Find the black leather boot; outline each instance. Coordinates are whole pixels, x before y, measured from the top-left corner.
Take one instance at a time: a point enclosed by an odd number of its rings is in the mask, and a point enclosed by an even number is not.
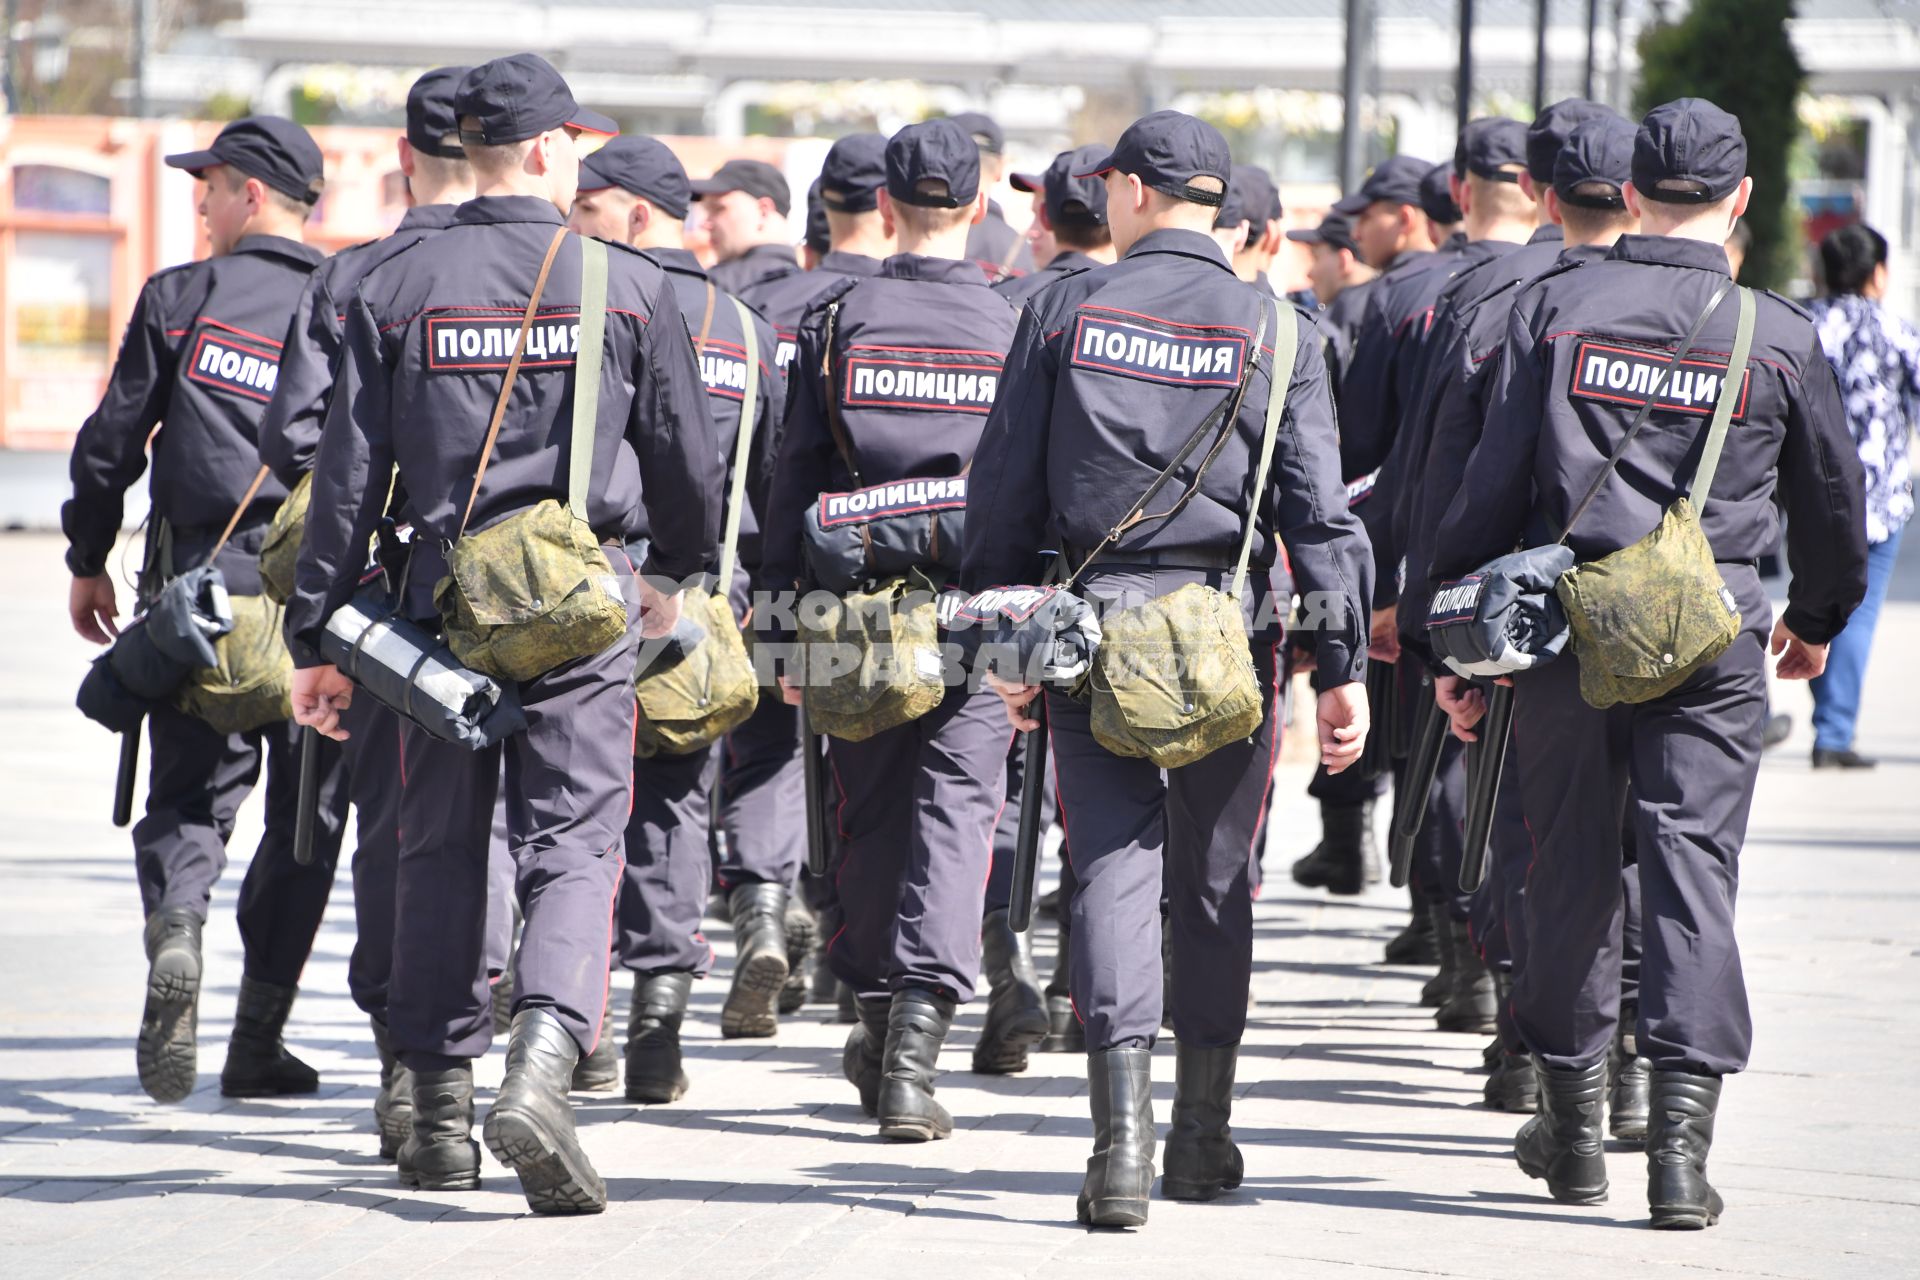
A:
[[[413,1072],[400,1068],[411,1080],[408,1136],[397,1152],[398,1176],[403,1185],[436,1191],[477,1189],[480,1184],[480,1146],[473,1140],[474,1090],[471,1064],[444,1070]]]
[[[1445,1003],[1454,986],[1457,958],[1450,941],[1450,922],[1444,904],[1427,903],[1423,908],[1436,949],[1438,970],[1423,986],[1420,993],[1420,1004],[1425,1007],[1438,1008]]]
[[[370,1019],[374,1040],[381,1064],[380,1088],[374,1103],[374,1112],[380,1136],[380,1155],[383,1160],[393,1160],[412,1132],[413,1108],[413,1073],[401,1063],[392,1047],[387,1028],[377,1019]]]
[[[1630,1002],[1621,1005],[1617,1034],[1610,1055],[1609,1131],[1614,1138],[1629,1145],[1640,1145],[1646,1139],[1650,1112],[1651,1062],[1637,1054],[1637,1005]]]
[[[799,901],[790,899],[784,917],[788,972],[780,991],[777,1008],[780,1014],[792,1014],[800,1011],[808,1001],[810,988],[808,968],[818,937],[817,925],[813,914]]]
[[[1382,962],[1391,965],[1426,966],[1438,964],[1440,959],[1437,943],[1432,931],[1432,922],[1422,903],[1415,902],[1408,923],[1386,945]]]
[[[1322,840],[1311,853],[1295,862],[1292,868],[1292,878],[1302,887],[1325,888],[1336,895],[1358,895],[1369,881],[1369,872],[1376,862],[1370,823],[1371,803],[1338,804],[1322,801],[1320,807],[1322,826]]]
[[[869,1116],[877,1116],[881,1074],[892,1000],[887,996],[855,1001],[857,1024],[849,1035],[843,1050],[843,1076],[857,1089],[863,1111]]]
[[[776,1001],[789,972],[784,918],[788,893],[782,885],[757,882],[736,885],[727,899],[737,948],[732,984],[720,1015],[723,1038],[753,1038],[773,1036],[777,1029]]]
[[[1714,1226],[1724,1211],[1723,1199],[1707,1181],[1706,1168],[1722,1086],[1721,1078],[1659,1069],[1651,1072],[1649,1117],[1646,1141],[1649,1176],[1648,1197],[1653,1228],[1691,1230]]]
[[[1085,1054],[1086,1048],[1084,1029],[1074,1008],[1070,991],[1071,933],[1070,918],[1063,909],[1060,917],[1057,938],[1057,948],[1053,972],[1045,991],[1049,1021],[1049,1034],[1040,1047],[1042,1052]]]
[[[844,983],[836,983],[836,1008],[835,1023],[842,1025],[851,1025],[860,1021],[858,1009],[858,1000],[853,990]]]
[[[1514,1148],[1518,1164],[1530,1177],[1546,1179],[1552,1198],[1563,1203],[1598,1204],[1606,1201],[1608,1188],[1602,1125],[1607,1066],[1604,1059],[1588,1067],[1568,1070],[1550,1068],[1536,1060],[1534,1065],[1540,1084],[1540,1111],[1519,1130]]]
[[[539,1214],[578,1214],[602,1212],[606,1206],[605,1185],[579,1145],[567,1092],[579,1054],[577,1043],[548,1008],[523,1008],[513,1018],[504,1079],[483,1128],[487,1147],[501,1163],[515,1170],[530,1208]]]
[[[1155,1130],[1152,1110],[1149,1049],[1121,1048],[1088,1054],[1089,1101],[1094,1131],[1094,1149],[1077,1202],[1077,1218],[1084,1226],[1139,1227],[1147,1222],[1150,1190],[1154,1179]]]
[[[607,993],[603,1000],[603,1012],[594,1048],[576,1063],[571,1082],[571,1090],[586,1092],[610,1092],[620,1086],[620,1056],[614,1033],[610,973]]]
[[[1454,955],[1454,981],[1446,999],[1435,1014],[1436,1026],[1443,1031],[1480,1034],[1495,1032],[1497,1007],[1494,980],[1472,941],[1468,924],[1448,919],[1447,941]]]
[[[907,988],[893,994],[889,1012],[876,1107],[881,1136],[892,1140],[919,1142],[948,1138],[953,1128],[950,1115],[934,1096],[938,1055],[953,1020],[954,1002],[942,994],[921,988]]]
[[[684,1095],[690,1084],[684,1069],[679,1035],[694,976],[679,971],[643,975],[636,974],[630,1009],[625,1055],[625,1097],[630,1101],[645,1103],[672,1103]]]
[[[163,908],[146,920],[143,942],[149,962],[145,1002],[136,1050],[138,1075],[144,1091],[157,1102],[179,1102],[191,1094],[197,1075],[197,1008],[202,972],[200,916],[188,907]]]
[[[811,1003],[837,1003],[840,984],[832,969],[827,946],[840,930],[843,920],[837,902],[820,910],[817,916],[817,932],[818,944],[815,949],[813,960]]]
[[[987,1012],[972,1058],[972,1072],[979,1074],[1011,1074],[1026,1070],[1030,1050],[1048,1035],[1050,1028],[1047,1007],[1024,936],[1013,931],[1006,909],[987,913],[982,926],[983,975],[988,979],[990,990]]]
[[[221,1095],[240,1098],[302,1095],[316,1092],[320,1082],[316,1071],[287,1051],[281,1037],[297,992],[295,988],[278,986],[242,976],[227,1058],[221,1074]]]
[[[1171,1200],[1210,1201],[1242,1184],[1245,1161],[1231,1138],[1229,1123],[1238,1045],[1200,1050],[1183,1044],[1177,1047],[1177,1083],[1170,1130],[1164,1149],[1162,1194]]]
[[[1524,1052],[1513,1053],[1502,1050],[1483,1091],[1486,1106],[1491,1109],[1513,1113],[1530,1114],[1538,1112],[1540,1103],[1540,1089],[1532,1057]]]

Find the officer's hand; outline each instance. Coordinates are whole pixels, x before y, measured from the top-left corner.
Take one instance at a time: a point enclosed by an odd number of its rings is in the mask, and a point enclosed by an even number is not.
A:
[[[353,695],[353,684],[334,665],[325,665],[294,670],[290,697],[295,721],[337,741],[346,741],[350,734],[340,726],[340,713],[350,706]]]
[[[1379,661],[1391,664],[1398,662],[1401,650],[1397,624],[1397,612],[1395,607],[1375,609],[1371,612],[1370,635],[1368,655],[1370,660]]]
[[[1025,732],[1040,728],[1038,720],[1024,714],[1024,710],[1041,690],[1039,685],[1007,683],[991,673],[985,676],[985,685],[1002,699],[1010,725],[1017,731]]]
[[[1435,704],[1449,717],[1452,734],[1462,741],[1470,743],[1478,740],[1474,728],[1485,714],[1486,706],[1484,694],[1463,677],[1448,674],[1437,676],[1434,681]]]
[[[1370,713],[1364,683],[1351,682],[1320,692],[1317,701],[1317,721],[1322,763],[1330,774],[1338,774],[1360,759],[1370,724]]]
[[[1826,644],[1814,645],[1802,640],[1787,627],[1783,618],[1776,623],[1771,637],[1770,652],[1780,658],[1775,671],[1780,680],[1809,680],[1822,674],[1826,666],[1829,648]]]
[[[104,573],[89,577],[74,577],[70,587],[69,605],[70,619],[75,630],[82,638],[97,644],[106,644],[119,635],[116,623],[117,605],[114,587],[110,575]]]
[[[785,676],[780,676],[776,678],[781,697],[785,704],[797,707],[803,705],[803,692],[791,684]]]
[[[660,639],[670,634],[680,619],[682,593],[677,591],[670,595],[663,593],[644,577],[640,579],[640,633],[643,639]]]

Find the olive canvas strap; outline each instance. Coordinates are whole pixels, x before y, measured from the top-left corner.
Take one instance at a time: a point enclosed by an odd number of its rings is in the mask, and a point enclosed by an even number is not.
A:
[[[1756,305],[1752,292],[1742,287],[1740,291],[1738,326],[1726,374],[1719,391],[1702,455],[1689,491],[1690,503],[1697,514],[1704,508],[1719,461],[1732,415],[1740,398],[1754,334]]]
[[[596,434],[597,412],[604,352],[604,333],[608,279],[607,251],[604,242],[582,236],[582,279],[579,338],[576,347],[576,366],[569,460],[568,506],[577,519],[587,521],[587,503]]]
[[[736,558],[737,540],[741,523],[758,391],[758,346],[753,313],[737,298],[729,297],[729,301],[737,311],[742,327],[746,371],[733,460],[733,472],[726,515],[716,592],[724,596],[729,592]]]
[[[1255,474],[1255,483],[1244,526],[1241,544],[1229,594],[1237,601],[1242,597],[1259,512],[1263,503],[1276,444],[1279,424],[1290,387],[1297,347],[1298,325],[1286,323],[1290,317],[1277,315],[1273,359],[1269,367],[1269,392],[1264,421],[1260,456]],[[1273,305],[1277,314],[1277,300]]]

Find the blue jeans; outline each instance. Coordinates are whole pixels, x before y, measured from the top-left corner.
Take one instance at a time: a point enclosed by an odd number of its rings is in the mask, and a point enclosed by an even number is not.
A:
[[[1852,746],[1873,634],[1898,553],[1902,532],[1896,531],[1888,540],[1869,546],[1866,596],[1831,644],[1825,673],[1809,683],[1814,700],[1813,722],[1816,750],[1844,750]]]

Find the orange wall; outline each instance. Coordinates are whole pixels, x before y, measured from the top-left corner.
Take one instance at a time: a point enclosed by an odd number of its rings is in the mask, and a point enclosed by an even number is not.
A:
[[[151,272],[207,251],[197,218],[193,188],[161,165],[164,152],[206,145],[219,130],[218,123],[142,121],[99,117],[0,117],[0,447],[64,450],[97,402],[139,289]],[[326,157],[328,186],[309,229],[309,241],[330,250],[389,232],[406,208],[395,152],[395,129],[322,127],[312,130]],[[750,155],[780,163],[787,144],[774,138],[727,144],[709,138],[666,138],[694,175],[709,173],[730,155]],[[59,208],[27,207],[46,203],[48,169],[74,171],[53,176]],[[96,210],[94,196],[104,186],[108,194]]]

